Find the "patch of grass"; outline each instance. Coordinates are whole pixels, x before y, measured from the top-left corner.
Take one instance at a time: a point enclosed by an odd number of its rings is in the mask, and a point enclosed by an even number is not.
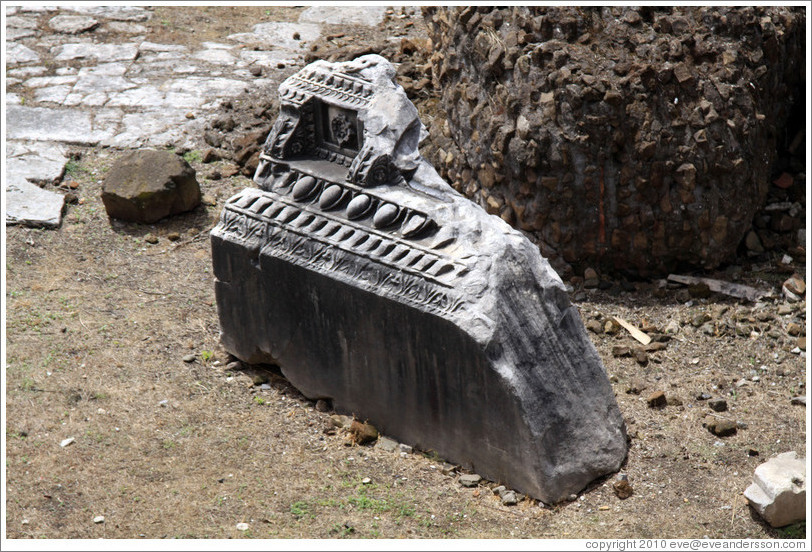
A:
[[[191,150],[186,153],[182,156],[187,163],[200,162],[202,161],[202,153],[198,150]]]
[[[210,361],[214,356],[214,352],[207,350],[203,350],[200,355],[202,360],[206,362]]]
[[[261,406],[266,404],[266,402],[264,398],[258,396],[254,396],[254,399],[253,399],[255,403]]]
[[[289,509],[291,513],[298,519],[307,516],[314,517],[309,511],[310,506],[307,502],[303,501],[298,501],[291,504]]]
[[[801,521],[776,530],[780,538],[789,539],[804,539],[806,534],[806,521]]]
[[[84,173],[89,173],[89,170],[80,163],[75,159],[70,159],[65,165],[65,174],[74,178],[79,176]]]

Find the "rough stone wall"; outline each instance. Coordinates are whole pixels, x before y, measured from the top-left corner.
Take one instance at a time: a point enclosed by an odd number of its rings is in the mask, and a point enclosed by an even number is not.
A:
[[[805,15],[801,8],[767,7],[724,8],[576,7],[454,7],[424,9],[433,42],[433,82],[449,121],[443,136],[434,139],[438,168],[454,186],[537,239],[544,255],[580,268],[591,265],[645,276],[670,271],[682,263],[712,269],[731,259],[766,196],[779,133],[803,85]]]

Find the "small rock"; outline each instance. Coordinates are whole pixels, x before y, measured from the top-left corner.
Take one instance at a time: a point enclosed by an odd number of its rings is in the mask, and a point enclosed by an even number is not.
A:
[[[498,486],[493,488],[492,491],[494,495],[497,495],[501,497],[507,490],[507,489],[504,485],[500,485]]]
[[[100,515],[93,518],[93,523],[98,524],[104,523],[105,519],[106,518],[102,515]]]
[[[250,73],[254,76],[257,77],[261,76],[262,72],[262,67],[257,65],[254,65],[249,68]]]
[[[248,523],[242,522],[237,524],[236,525],[236,529],[240,531],[245,531],[249,530],[250,527]]]
[[[501,497],[501,501],[503,505],[508,506],[514,505],[518,503],[518,499],[515,491],[509,490],[504,493]]]
[[[631,497],[634,491],[630,483],[627,475],[623,474],[619,474],[613,484],[613,489],[617,497],[623,500]]]
[[[330,416],[330,423],[334,426],[338,428],[346,428],[350,426],[351,420],[348,416],[336,414]]]
[[[330,408],[328,402],[322,399],[320,399],[316,401],[315,406],[316,411],[321,412],[328,412]]]
[[[465,487],[474,487],[478,485],[482,479],[481,475],[475,474],[464,474],[460,476],[459,481],[460,484]]]
[[[632,353],[630,348],[626,346],[614,346],[612,349],[612,353],[613,357],[629,357]]]
[[[158,237],[150,233],[145,236],[144,239],[145,242],[151,244],[157,244],[159,240]]]
[[[701,392],[698,396],[697,394],[696,400],[700,401],[709,400],[712,396],[704,392]]]
[[[379,438],[376,446],[381,449],[387,452],[395,452],[398,448],[398,443],[392,439],[387,437],[381,436]]]
[[[663,391],[656,391],[648,396],[647,401],[648,406],[652,408],[664,408],[667,404],[667,399]]]
[[[730,420],[712,420],[706,424],[707,429],[713,434],[717,436],[722,437],[733,435],[737,433],[737,422]]]
[[[75,438],[71,437],[65,439],[60,442],[60,447],[66,447],[74,443],[75,442]]]
[[[751,229],[747,234],[745,240],[745,245],[749,251],[758,254],[764,252],[764,248],[762,244],[761,240],[756,232]]]
[[[238,360],[230,362],[225,366],[226,371],[234,372],[243,370],[244,366],[242,362]],[[194,358],[194,355],[190,355],[193,356]]]
[[[679,333],[680,329],[680,324],[676,320],[672,320],[664,327],[664,333],[669,335],[673,335]]]
[[[688,291],[691,297],[696,298],[707,298],[711,296],[711,291],[708,285],[704,283],[699,283],[697,284],[693,284],[688,286]]]
[[[167,239],[174,242],[174,241],[178,241],[180,238],[180,234],[177,232],[171,232],[166,235]]]
[[[791,398],[791,404],[795,405],[799,405],[806,406],[807,398],[806,396],[797,396]]]
[[[800,336],[796,341],[796,347],[802,351],[806,351],[806,336]]]
[[[159,400],[158,406],[164,407],[168,407],[168,399],[164,399],[160,401]]]
[[[591,319],[586,322],[586,328],[594,333],[599,335],[603,333],[604,327],[599,320]]]
[[[629,382],[626,388],[626,393],[628,394],[639,395],[646,387],[645,383],[638,380],[634,380]]]
[[[455,465],[447,462],[444,462],[441,466],[441,473],[444,475],[449,475],[456,471],[459,467]]]
[[[595,288],[599,286],[600,281],[599,277],[597,273],[593,268],[590,267],[585,270],[584,275],[584,288]]]
[[[773,527],[782,527],[805,519],[806,491],[805,487],[806,465],[804,458],[798,459],[795,450],[778,455],[755,468],[752,484],[744,491],[744,495],[748,500],[751,506]]]
[[[362,479],[362,484],[370,484],[372,480],[368,477],[366,477]]]
[[[708,402],[708,406],[714,411],[719,412],[727,411],[728,407],[726,400],[722,399],[713,399]]]
[[[755,449],[752,448],[748,448],[747,453],[748,456],[751,457],[759,456],[759,451]]]
[[[637,363],[643,366],[647,365],[649,361],[649,357],[647,352],[644,349],[638,348],[634,352],[634,356]]]
[[[353,442],[359,445],[362,445],[376,441],[379,437],[378,430],[373,425],[357,420],[353,420],[349,429]]]
[[[618,333],[620,329],[620,326],[612,317],[605,322],[604,327],[604,331],[606,334],[613,335]]]
[[[398,446],[399,452],[400,450],[401,455],[407,455],[412,453],[413,451],[413,447],[402,443],[401,442]]]
[[[800,335],[802,329],[800,325],[794,322],[789,322],[786,327],[787,333],[791,336],[796,337]]]
[[[189,363],[195,362],[196,358],[196,354],[187,354],[189,355],[185,355],[182,359],[184,362]]]

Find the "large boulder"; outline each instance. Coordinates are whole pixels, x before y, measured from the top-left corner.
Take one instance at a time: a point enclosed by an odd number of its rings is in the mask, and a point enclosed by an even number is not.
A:
[[[102,190],[102,200],[109,217],[133,222],[152,223],[168,216],[192,210],[200,204],[201,194],[194,170],[184,159],[169,151],[146,150],[138,150],[129,153],[118,159],[105,179]]]
[[[574,265],[625,269],[643,275],[668,271],[682,263],[711,269],[731,259],[766,196],[778,136],[791,133],[783,126],[794,103],[804,101],[803,82],[805,13],[801,7],[516,7],[429,7],[425,11],[434,45],[433,75],[448,122],[448,139],[438,138],[449,164],[442,173],[459,189],[514,225],[532,234],[549,252]]]

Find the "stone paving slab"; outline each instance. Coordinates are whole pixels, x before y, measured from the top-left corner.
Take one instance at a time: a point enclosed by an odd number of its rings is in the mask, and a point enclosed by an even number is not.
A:
[[[35,185],[28,182],[24,179],[15,177],[13,181],[6,181],[6,224],[20,224],[32,226],[56,227],[60,225],[62,212],[64,205],[64,195],[42,189]]]

